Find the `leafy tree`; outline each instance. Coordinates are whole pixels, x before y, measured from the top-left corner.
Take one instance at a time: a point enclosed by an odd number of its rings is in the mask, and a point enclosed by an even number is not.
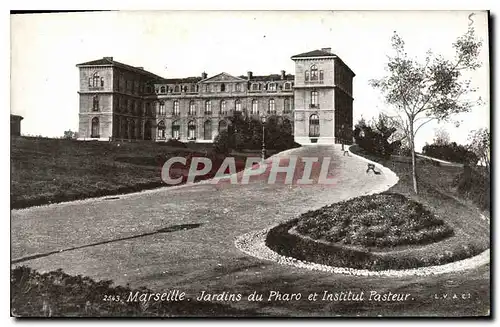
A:
[[[397,140],[389,141],[397,129],[389,123],[391,120],[387,120],[385,115],[381,114],[376,120],[372,120],[368,125],[364,119],[362,119],[355,125],[354,136],[357,144],[367,152],[384,158],[389,158],[392,153],[401,146],[401,141]]]
[[[70,130],[66,131],[64,131],[64,135],[63,138],[66,139],[73,139],[77,138],[77,132],[74,132]]]
[[[480,128],[482,129],[476,130],[471,132],[469,136],[469,141],[470,143],[468,148],[477,155],[480,161],[484,163],[489,173],[490,171],[490,148],[491,136],[489,130],[485,128]]]
[[[387,69],[389,74],[383,78],[371,80],[370,84],[382,92],[388,105],[395,109],[396,114],[393,118],[405,133],[408,139],[412,156],[412,175],[415,194],[418,193],[415,148],[415,136],[421,127],[433,120],[442,121],[449,120],[453,114],[469,111],[478,101],[463,100],[463,95],[476,90],[470,87],[470,80],[461,79],[463,72],[475,70],[481,66],[478,57],[482,44],[476,37],[473,28],[469,28],[465,34],[459,37],[453,45],[457,55],[453,60],[449,60],[439,55],[435,55],[429,50],[423,63],[409,57],[405,49],[405,44],[402,38],[395,32],[392,38],[393,55],[388,57]]]

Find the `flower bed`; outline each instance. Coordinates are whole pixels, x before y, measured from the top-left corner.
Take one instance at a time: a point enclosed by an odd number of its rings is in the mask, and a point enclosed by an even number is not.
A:
[[[302,215],[297,222],[296,231],[301,234],[316,240],[320,240],[343,245],[351,245],[365,247],[385,248],[406,245],[421,245],[436,242],[453,235],[453,229],[438,218],[421,204],[407,198],[400,194],[388,193],[368,195],[330,205],[314,211],[310,211]]]
[[[299,217],[270,229],[265,242],[266,246],[280,255],[300,260],[329,266],[371,270],[404,269],[441,265],[470,257],[480,253],[484,249],[474,244],[453,244],[447,249],[434,247],[433,251],[422,250],[422,246],[445,239],[453,235],[453,229],[437,218],[420,204],[399,194],[383,193],[348,200],[305,213]],[[376,252],[377,249],[385,251]]]

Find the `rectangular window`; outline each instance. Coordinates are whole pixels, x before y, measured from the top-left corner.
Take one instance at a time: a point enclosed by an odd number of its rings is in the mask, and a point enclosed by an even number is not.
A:
[[[241,84],[235,84],[235,88],[236,92],[240,92],[241,90]]]
[[[179,126],[173,126],[172,129],[172,138],[175,139],[179,139],[180,137],[180,135]]]
[[[324,77],[324,74],[323,70],[320,70],[319,73],[319,80],[322,81],[323,81]]]
[[[165,113],[165,106],[164,102],[161,102],[159,106],[159,114],[161,115],[165,115],[166,111]]]
[[[268,91],[274,92],[275,90],[276,92],[276,83],[271,83],[269,84],[268,85]]]
[[[305,80],[307,83],[310,79],[310,76],[309,71],[305,71]]]
[[[179,106],[179,101],[174,101],[173,111],[173,115],[179,115],[180,111]]]
[[[311,94],[311,107],[317,107],[318,105],[318,92],[316,91],[312,91]]]
[[[258,114],[258,102],[257,100],[253,100],[252,103],[252,114]]]

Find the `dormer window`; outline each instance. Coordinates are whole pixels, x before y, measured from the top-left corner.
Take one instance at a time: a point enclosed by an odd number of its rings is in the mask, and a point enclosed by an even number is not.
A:
[[[160,93],[166,93],[166,87],[165,86],[161,86],[160,91]]]
[[[259,89],[259,84],[257,83],[253,83],[252,86],[252,91],[258,91]]]
[[[235,91],[237,92],[241,92],[241,84],[235,84]]]
[[[180,92],[179,85],[175,85],[174,91],[175,93],[179,93]]]
[[[291,90],[291,83],[287,82],[284,84],[284,90]]]
[[[276,83],[269,83],[268,86],[267,90],[271,92],[275,92],[276,90]]]

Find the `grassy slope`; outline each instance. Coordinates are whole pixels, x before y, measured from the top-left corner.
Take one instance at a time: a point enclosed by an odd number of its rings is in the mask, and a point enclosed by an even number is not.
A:
[[[114,143],[102,142],[84,142],[60,139],[30,138],[19,137],[11,139],[11,208],[17,208],[92,197],[132,192],[166,185],[161,182],[161,169],[162,161],[157,159],[160,155],[166,158],[177,156],[185,156],[191,153],[203,154],[211,149],[212,144],[189,144],[187,149],[175,148],[151,142]]]
[[[413,191],[413,186],[411,176],[411,163],[393,160],[386,161],[382,159],[368,155],[361,150],[358,146],[352,146],[351,151],[384,165],[396,173],[400,179],[398,183],[389,190],[389,192],[400,193],[432,209],[436,216],[443,219],[454,228],[455,232],[454,238],[456,242],[462,243],[466,241],[474,242],[477,246],[488,249],[490,241],[490,230],[488,222],[480,218],[480,210],[463,199],[460,199],[458,194],[453,191],[453,182],[457,175],[461,174],[462,168],[449,166],[436,166],[419,160],[417,170],[418,176],[419,194],[415,195]]]

